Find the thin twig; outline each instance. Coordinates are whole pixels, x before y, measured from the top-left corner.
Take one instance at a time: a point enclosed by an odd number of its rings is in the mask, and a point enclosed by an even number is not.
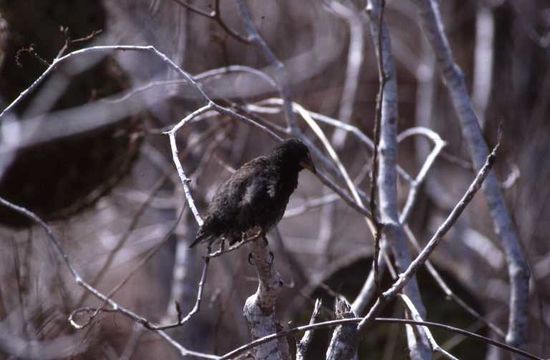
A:
[[[185,174],[183,167],[179,158],[177,144],[175,135],[177,131],[193,118],[212,109],[213,105],[210,103],[193,112],[185,117],[170,130],[166,133],[169,137],[173,161],[175,165],[183,187],[186,199],[198,225],[202,227],[203,221],[194,202],[189,184],[191,181]]]
[[[215,21],[219,24],[226,33],[235,39],[243,43],[248,44],[251,42],[249,39],[241,35],[237,32],[232,29],[226,24],[221,15],[220,6],[220,0],[215,0],[215,10],[208,12],[193,6],[186,2],[182,0],[173,0],[173,1],[192,12],[199,15],[206,17]]]
[[[200,83],[175,63],[169,57],[152,46],[124,45],[105,45],[103,46],[95,46],[77,50],[54,60],[50,66],[25,90],[0,113],[0,120],[4,117],[6,113],[11,111],[15,106],[29,96],[48,76],[51,73],[58,68],[61,64],[74,58],[95,53],[102,54],[108,54],[115,51],[123,51],[148,52],[159,58],[163,62],[170,68],[174,69],[181,77],[181,79],[187,82],[197,91],[199,96],[205,100],[213,109],[219,113],[258,127],[280,141],[281,137],[262,124],[238,113],[231,109],[220,105],[212,101],[203,89]],[[120,109],[120,112],[128,113],[128,109]],[[37,121],[45,120],[44,116],[37,118]],[[97,127],[97,120],[95,123],[87,126]]]
[[[345,181],[348,188],[352,195],[354,200],[359,206],[364,207],[365,206],[356,186],[353,182],[346,169],[340,160],[336,152],[324,134],[324,133],[318,124],[314,121],[306,110],[301,106],[295,103],[292,105],[311,128],[323,145]],[[365,220],[372,233],[374,228],[370,217],[365,216]]]
[[[299,216],[312,209],[318,208],[330,203],[334,203],[340,199],[338,195],[333,193],[331,193],[324,196],[308,199],[301,203],[300,205],[286,210],[284,216],[285,219],[294,217]]]
[[[97,273],[90,282],[91,285],[95,287],[106,274],[113,262],[118,252],[123,248],[130,236],[133,230],[137,227],[139,220],[156,195],[162,188],[168,177],[165,173],[157,182],[149,193],[146,198],[133,216],[126,230],[120,238],[105,260]],[[80,299],[76,303],[76,307],[80,307],[87,297],[90,292],[84,292]]]
[[[436,159],[446,144],[437,133],[429,129],[421,127],[414,127],[406,130],[399,134],[397,139],[400,143],[409,136],[417,135],[421,135],[426,137],[434,143],[434,147],[424,162],[417,176],[410,185],[409,191],[406,202],[400,215],[399,220],[401,224],[407,223],[409,217],[412,212],[418,193],[419,189],[422,185],[429,171],[435,162]]]
[[[445,33],[438,1],[434,0],[413,0],[419,11],[423,32],[433,49],[440,70],[454,107],[475,169],[481,168],[488,153],[489,149],[483,136],[469,93],[464,74],[455,61],[449,41]],[[483,190],[493,222],[497,236],[506,254],[506,261],[510,285],[509,318],[508,322],[507,343],[522,347],[528,338],[529,300],[529,285],[530,271],[521,246],[519,236],[503,196],[497,179],[494,174],[490,174],[483,186]]]
[[[153,257],[173,234],[184,213],[183,208],[182,210],[172,225],[168,230],[158,245],[146,252],[145,256],[136,264],[133,267],[118,284],[114,286],[106,296],[108,299],[112,299],[117,292],[128,283],[128,282],[137,272],[145,264]],[[105,311],[105,307],[109,304],[106,300],[100,306],[96,308],[94,313],[88,318],[86,322],[79,324],[75,321],[71,321],[75,316],[82,312],[88,312],[89,307],[83,308],[78,308],[70,313],[69,320],[75,329],[81,329],[88,326],[96,316]],[[159,327],[149,322],[144,325],[145,327],[152,330]]]
[[[205,259],[198,287],[197,296],[193,307],[186,316],[182,316],[179,310],[177,311],[178,315],[178,320],[172,324],[164,325],[159,325],[151,327],[154,330],[164,330],[181,326],[191,319],[192,316],[199,312],[203,294],[203,290],[206,283],[207,274],[208,268],[208,264],[209,260]],[[176,308],[178,305],[176,302]]]
[[[504,339],[506,335],[498,326],[486,319],[477,311],[467,304],[464,300],[454,293],[437,270],[428,259],[425,264],[428,271],[434,280],[445,294],[446,299],[449,299],[453,301],[467,312],[494,332],[500,337]],[[407,224],[404,228],[406,234],[413,247],[419,252],[422,250],[416,238]]]
[[[240,16],[243,21],[248,34],[248,38],[260,49],[262,54],[266,59],[270,63],[275,67],[279,92],[284,104],[284,111],[288,126],[292,134],[297,134],[298,130],[294,113],[292,110],[292,97],[289,79],[284,65],[274,54],[258,31],[252,19],[250,10],[245,0],[235,0],[237,5]]]
[[[303,109],[308,112],[311,117],[315,120],[353,134],[360,143],[364,144],[371,152],[374,148],[374,144],[372,140],[357,127],[349,124],[344,123],[341,121],[322,114],[311,111],[302,106]],[[252,111],[263,112],[277,113],[281,110],[263,106],[261,105],[272,105],[281,106],[283,103],[281,99],[277,98],[270,98],[258,102],[254,104],[248,104],[246,107]],[[414,180],[402,167],[398,165],[397,170],[399,176],[409,184]],[[295,113],[296,109],[294,109]]]
[[[224,249],[222,245],[219,250],[212,252],[208,253],[205,257],[210,258],[218,257],[224,254],[232,252],[240,248],[244,245],[250,242],[257,240],[262,234],[261,232],[257,232],[257,233],[250,236],[241,241],[229,246],[229,248],[225,249]]]
[[[111,307],[103,311],[115,311],[125,316],[146,328],[151,325],[149,320],[137,314],[116,302],[112,299],[102,293],[88,283],[83,278],[73,265],[70,259],[62,246],[60,241],[49,226],[39,217],[31,211],[23,207],[16,205],[1,197],[0,198],[0,204],[7,207],[37,223],[46,233],[47,237],[54,247],[77,284],[93,294],[94,296],[108,304]],[[177,349],[182,356],[190,355],[206,359],[218,359],[219,357],[208,354],[192,351],[184,347],[173,339],[163,331],[156,331],[156,333]]]
[[[422,327],[417,327],[419,331],[423,331],[427,337],[434,352],[438,352],[448,359],[455,360],[460,360],[439,346],[433,335],[428,327],[420,328]],[[405,304],[412,316],[413,320],[418,321],[423,321],[423,320],[418,311],[409,297],[403,294],[400,294],[399,297]]]
[[[462,329],[448,325],[434,322],[413,320],[396,318],[386,318],[378,317],[373,319],[375,322],[391,324],[405,324],[432,327],[463,335],[469,338],[480,341],[501,348],[510,352],[522,355],[534,360],[544,360],[544,359],[520,349],[481,335]],[[315,329],[320,329],[328,327],[333,327],[345,324],[354,324],[359,322],[364,318],[347,318],[300,326],[269,335],[253,341],[229,352],[220,357],[219,360],[235,359],[237,356],[254,347],[273,340],[300,332]]]
[[[443,239],[443,237],[457,220],[476,193],[489,173],[495,161],[496,153],[500,143],[498,143],[488,157],[482,168],[478,173],[466,192],[451,212],[443,223],[437,230],[428,243],[418,256],[413,260],[405,271],[399,275],[398,279],[394,282],[392,286],[379,297],[371,308],[368,313],[358,325],[359,330],[366,328],[380,310],[382,306],[395,297],[407,283],[416,272],[426,261],[430,255]]]

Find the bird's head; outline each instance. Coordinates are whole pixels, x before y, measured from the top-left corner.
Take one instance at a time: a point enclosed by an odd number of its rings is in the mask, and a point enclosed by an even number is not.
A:
[[[307,169],[313,173],[317,173],[309,150],[305,144],[301,140],[294,138],[290,139],[285,141],[275,149],[274,154],[288,163],[295,164],[301,169]]]

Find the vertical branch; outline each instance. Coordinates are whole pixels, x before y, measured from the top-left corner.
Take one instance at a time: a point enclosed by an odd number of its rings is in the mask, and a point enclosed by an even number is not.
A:
[[[450,45],[445,34],[437,1],[431,0],[414,0],[419,10],[423,30],[434,51],[438,65],[456,111],[462,130],[463,136],[467,143],[470,156],[476,170],[480,169],[488,153],[488,148],[481,131],[472,103],[468,94],[465,78],[459,66],[455,63]],[[507,342],[512,345],[520,347],[527,341],[528,313],[529,279],[530,273],[520,245],[519,238],[499,186],[498,180],[494,174],[489,174],[483,185],[483,190],[490,212],[495,230],[507,257],[508,274],[510,278],[510,300],[509,323],[507,335]]]
[[[382,226],[380,228],[383,241],[387,242],[395,258],[398,272],[403,272],[411,264],[411,256],[403,228],[399,221],[399,210],[397,196],[397,130],[398,112],[397,85],[395,67],[392,51],[389,31],[382,16],[385,4],[385,0],[370,0],[368,6],[367,11],[370,18],[370,29],[372,37],[377,44],[376,51],[379,67],[379,76],[381,81],[380,92],[379,127],[378,162],[379,167],[376,182],[378,194],[378,209]],[[423,331],[415,332],[412,327],[407,326],[407,335],[411,359],[431,359],[431,351],[428,340]],[[423,318],[426,313],[420,294],[416,279],[413,278],[404,288],[404,292],[411,300]],[[377,264],[376,257],[373,264]]]
[[[371,324],[383,306],[396,297],[399,293],[412,278],[412,277],[421,266],[425,264],[431,254],[443,239],[444,236],[456,222],[466,207],[480,188],[485,180],[488,176],[496,158],[496,154],[499,144],[498,144],[488,156],[483,166],[476,176],[466,192],[428,242],[424,248],[411,263],[406,270],[402,272],[392,286],[379,297],[366,315],[358,325],[358,330],[363,330]]]
[[[326,360],[333,360],[352,359],[356,358],[357,349],[359,342],[359,334],[355,325],[348,324],[350,325],[340,325],[335,328],[331,341],[327,350]],[[336,298],[335,308],[335,312],[337,319],[353,318],[354,314],[350,304],[342,297]]]
[[[372,270],[376,293],[380,292],[379,273],[379,268],[380,246],[382,230],[382,225],[379,219],[376,200],[377,196],[377,180],[379,171],[378,154],[380,142],[380,125],[382,113],[382,104],[386,79],[384,68],[384,60],[382,56],[382,31],[378,31],[378,35],[376,41],[377,62],[379,78],[379,89],[377,95],[376,109],[373,133],[374,144],[373,153],[371,179],[370,177],[371,184],[370,199],[369,206],[373,219],[375,229],[374,234],[374,248],[373,265]],[[378,21],[377,28],[381,30],[385,7],[385,0],[381,6],[378,19],[371,18],[371,21]]]
[[[296,360],[302,360],[306,359],[307,352],[312,340],[313,340],[313,336],[314,330],[307,330],[304,334],[302,338],[297,345],[297,349]],[[315,323],[319,320],[320,316],[321,309],[322,303],[320,299],[317,299],[315,303],[314,309],[309,323],[311,325]]]
[[[284,284],[280,275],[273,266],[273,256],[269,249],[266,238],[260,238],[251,242],[249,246],[251,259],[255,265],[259,281],[256,293],[247,298],[243,311],[246,319],[253,339],[257,339],[270,334],[278,332],[280,329],[275,312],[275,304],[278,296]],[[254,358],[270,360],[290,359],[288,344],[284,338],[266,343],[254,349]]]

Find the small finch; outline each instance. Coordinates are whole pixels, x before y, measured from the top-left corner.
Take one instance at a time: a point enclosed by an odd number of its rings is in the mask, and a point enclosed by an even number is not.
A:
[[[200,242],[211,244],[218,239],[226,240],[231,245],[241,240],[244,232],[257,227],[261,228],[261,235],[265,235],[270,229],[280,221],[285,211],[290,196],[297,186],[299,172],[303,169],[307,169],[315,173],[315,169],[309,150],[303,142],[297,139],[289,139],[274,149],[270,154],[258,157],[244,164],[227,180],[218,188],[209,206],[204,222],[190,247],[194,246]]]

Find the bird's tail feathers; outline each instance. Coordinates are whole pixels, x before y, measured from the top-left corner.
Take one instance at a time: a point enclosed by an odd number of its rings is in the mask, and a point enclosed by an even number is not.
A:
[[[208,236],[200,231],[199,232],[196,237],[194,241],[189,245],[189,248],[191,248],[193,247],[203,240],[205,240]]]
[[[205,223],[199,230],[194,241],[189,245],[189,248],[191,248],[198,244],[200,242],[205,242],[207,241],[211,243],[213,241],[218,237],[214,235],[209,231],[210,227],[208,225],[207,221],[205,221]]]

